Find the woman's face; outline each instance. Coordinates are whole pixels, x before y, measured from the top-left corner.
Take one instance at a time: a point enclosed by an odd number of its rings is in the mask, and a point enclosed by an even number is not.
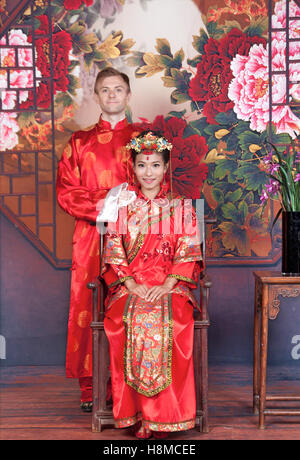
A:
[[[151,195],[157,194],[159,192],[161,183],[167,170],[168,164],[165,164],[163,158],[162,154],[155,152],[149,154],[145,153],[141,153],[136,156],[135,162],[133,168],[137,179],[141,186],[142,193],[146,195],[150,192]]]

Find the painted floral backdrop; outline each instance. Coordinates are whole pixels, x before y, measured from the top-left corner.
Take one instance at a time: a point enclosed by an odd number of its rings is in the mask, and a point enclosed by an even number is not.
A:
[[[49,24],[49,6],[46,0],[32,2],[35,18],[36,80],[36,99],[39,107],[46,111],[50,106],[53,91],[55,107],[55,137],[57,161],[71,132],[79,128],[77,115],[83,99],[83,73],[94,75],[108,64],[134,73],[134,79],[151,79],[170,95],[171,110],[156,114],[149,122],[164,133],[173,143],[172,162],[174,184],[179,191],[188,197],[205,199],[206,215],[217,218],[207,235],[207,254],[214,262],[229,263],[265,263],[274,261],[280,245],[280,234],[278,225],[270,234],[270,224],[278,205],[275,201],[269,200],[263,209],[262,204],[267,176],[264,146],[270,135],[282,153],[293,139],[297,144],[300,131],[299,109],[296,104],[300,101],[300,84],[290,83],[290,102],[286,104],[286,75],[276,73],[272,78],[273,102],[277,104],[272,110],[272,125],[269,124],[269,76],[268,13],[265,1],[233,0],[200,3],[199,18],[200,29],[198,34],[188,37],[194,51],[188,56],[182,48],[175,49],[167,34],[156,38],[155,48],[136,49],[134,28],[131,37],[114,28],[115,19],[133,3],[147,12],[153,0],[51,0],[50,5],[53,22]],[[23,69],[10,71],[10,91],[7,90],[7,72],[0,71],[2,108],[11,110],[0,112],[0,149],[4,155],[8,170],[14,171],[14,162],[19,161],[18,155],[9,151],[30,148],[38,149],[52,144],[51,122],[45,113],[30,111],[34,100],[33,73],[25,68],[32,65],[33,56],[26,46],[33,38],[16,27],[0,40],[1,68],[16,66],[16,56],[10,45],[25,45],[18,49],[18,63]],[[272,33],[272,70],[286,70],[286,36],[284,31]],[[275,1],[272,16],[272,27],[284,28],[286,24],[286,1]],[[73,227],[67,216],[57,210],[59,223],[64,226],[62,256]],[[291,63],[289,67],[289,82],[300,82],[300,65]],[[290,39],[300,38],[299,20],[290,20]],[[47,179],[49,157],[40,153],[40,173]],[[300,56],[300,42],[292,41],[289,48],[290,57],[297,60]],[[300,8],[295,1],[289,1],[290,17],[300,16]],[[17,104],[17,92],[11,91],[13,87],[20,88],[18,104],[27,112],[13,111]],[[24,170],[33,168],[30,157],[22,158]],[[48,37],[49,27],[52,27],[53,44],[50,50]],[[50,51],[53,57],[53,79],[50,81]],[[133,113],[127,111],[130,120],[146,123],[143,119],[135,120]],[[30,16],[26,11],[20,21],[25,24]],[[51,194],[46,194],[45,203],[51,200]],[[96,25],[102,17],[102,30]],[[155,20],[149,13],[149,21]],[[47,203],[43,209],[47,214]]]

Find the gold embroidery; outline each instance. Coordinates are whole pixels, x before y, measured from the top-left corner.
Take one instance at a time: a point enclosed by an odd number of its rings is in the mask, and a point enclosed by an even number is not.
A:
[[[118,290],[113,294],[109,300],[109,302],[107,308],[108,309],[117,301],[122,297],[126,295],[128,295],[128,291],[125,286],[121,284]]]
[[[194,293],[185,285],[179,284],[178,286],[178,284],[172,289],[171,294],[178,294],[182,296],[187,297],[191,304],[200,311],[202,311],[201,310],[195,297]]]
[[[128,254],[128,264],[129,264],[133,261],[144,242],[145,234],[140,234],[137,239],[137,243],[135,247],[133,243],[133,247],[132,251],[134,252]]]
[[[173,423],[163,422],[159,422],[148,420],[143,420],[141,412],[137,412],[135,415],[124,418],[119,419],[115,419],[115,428],[123,428],[128,427],[135,424],[139,421],[142,421],[142,426],[149,429],[154,431],[169,432],[183,431],[194,428],[195,424],[195,418],[188,420],[180,421]]]
[[[144,420],[143,419],[142,424],[144,427],[154,431],[172,432],[179,431],[183,431],[194,428],[195,424],[195,419],[191,419],[191,420],[173,423],[165,423],[150,421]]]
[[[112,283],[107,287],[110,288],[119,284],[120,284],[129,279],[134,279],[133,276],[125,276],[127,277],[123,277],[116,281]]]
[[[169,344],[168,355],[168,381],[170,381],[170,385],[172,382],[172,352],[173,346],[172,348],[173,342],[173,320],[172,299],[172,295],[170,292],[168,295],[168,304],[169,324],[169,341],[168,346]]]
[[[125,337],[126,337],[123,357],[124,361],[124,378],[125,382],[139,393],[149,397],[154,396],[169,386],[172,382],[172,369],[171,371],[172,360],[173,326],[172,307],[172,295],[164,296],[161,300],[161,305],[153,305],[153,309],[142,299],[135,295],[130,295],[126,302],[123,316],[123,320],[125,327]],[[155,360],[154,356],[161,356],[160,363],[160,369],[157,365],[159,361]],[[161,315],[161,319],[160,326],[157,326],[157,315]],[[149,338],[152,344],[149,348],[144,346]],[[134,370],[137,365],[140,370],[137,376]],[[144,337],[144,341],[139,342],[138,337]],[[148,333],[147,327],[151,327],[151,332]],[[143,350],[139,350],[139,346],[143,348]],[[136,328],[138,331],[135,336]]]
[[[197,281],[196,283],[193,279],[180,275],[174,274],[170,274],[166,276],[169,277],[175,278],[179,280],[188,282],[192,283],[197,286]]]
[[[160,213],[156,216],[148,215],[148,212],[144,217],[144,221],[141,221],[139,228],[139,233],[132,245],[132,248],[128,251],[127,255],[128,263],[129,264],[133,261],[136,256],[144,243],[145,235],[150,227],[154,224],[169,218],[174,215],[175,207],[179,204],[181,200],[174,200],[170,203],[170,207],[166,208],[162,213]],[[130,232],[130,218],[128,221],[128,228]],[[135,232],[136,230],[136,225],[132,225]],[[150,207],[148,202],[148,204],[148,210]]]
[[[142,414],[143,413],[139,412],[133,416],[130,416],[125,418],[119,419],[115,419],[115,427],[118,428],[122,428],[136,424],[138,421],[142,420]]]

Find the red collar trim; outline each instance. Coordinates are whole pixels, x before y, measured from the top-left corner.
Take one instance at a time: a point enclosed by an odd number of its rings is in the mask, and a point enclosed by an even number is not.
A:
[[[114,128],[111,127],[111,123],[107,121],[102,119],[102,117],[101,115],[98,124],[99,128],[102,130],[110,130],[108,131],[124,129],[129,124],[127,119],[126,117],[122,120],[117,123]]]

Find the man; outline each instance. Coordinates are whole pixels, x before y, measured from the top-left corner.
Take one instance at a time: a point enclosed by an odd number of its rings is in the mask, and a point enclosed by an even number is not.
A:
[[[112,68],[106,68],[98,73],[95,83],[95,100],[100,106],[102,112],[99,122],[90,129],[74,132],[65,148],[58,166],[56,190],[58,202],[62,209],[75,218],[76,222],[73,240],[73,250],[70,307],[66,361],[66,377],[78,378],[81,390],[81,406],[84,411],[91,411],[92,405],[92,336],[90,326],[92,318],[92,310],[90,292],[87,288],[87,283],[99,276],[99,235],[95,224],[99,209],[99,204],[105,197],[110,189],[124,182],[129,182],[130,174],[128,158],[128,151],[125,147],[129,140],[135,132],[133,126],[129,125],[125,117],[125,111],[131,95],[129,80],[127,75]]]

